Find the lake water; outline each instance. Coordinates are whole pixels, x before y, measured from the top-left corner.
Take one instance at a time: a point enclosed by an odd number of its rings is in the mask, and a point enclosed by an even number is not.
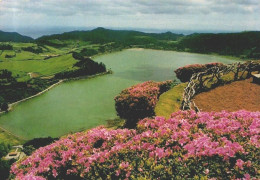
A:
[[[15,107],[13,111],[6,114],[0,117],[0,126],[10,131],[15,134],[28,139],[38,137],[44,137],[48,136],[57,137],[68,133],[82,130],[106,123],[106,120],[115,118],[116,114],[114,106],[114,97],[118,94],[125,88],[138,83],[149,80],[161,81],[175,78],[174,69],[189,64],[214,62],[231,63],[235,61],[217,56],[195,54],[166,51],[131,49],[119,52],[96,57],[95,60],[105,63],[108,69],[111,68],[115,73],[94,78],[63,83],[44,94],[28,101],[22,103]]]

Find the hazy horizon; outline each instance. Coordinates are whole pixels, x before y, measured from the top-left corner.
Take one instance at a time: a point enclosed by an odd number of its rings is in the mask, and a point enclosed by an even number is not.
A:
[[[59,34],[67,32],[76,31],[87,31],[92,30],[97,28],[99,27],[51,27],[45,28],[35,27],[37,28],[32,28],[28,29],[24,28],[14,29],[8,28],[0,29],[1,31],[8,32],[16,32],[22,35],[31,37],[35,39],[45,35]],[[217,30],[213,30],[209,31],[205,30],[186,30],[166,29],[156,29],[136,28],[132,28],[128,27],[124,28],[102,27],[102,28],[114,30],[131,30],[143,32],[148,33],[159,33],[170,32],[178,34],[182,34],[187,35],[195,33],[224,33],[243,32],[241,31],[233,31]]]
[[[256,0],[163,0],[159,1],[153,0],[97,0],[93,1],[89,0],[76,0],[72,1],[68,0],[0,0],[0,29],[4,31],[12,31],[36,38],[40,36],[56,33],[60,33],[75,30],[89,30],[98,27],[113,29],[137,30],[141,31],[160,32],[170,31],[176,33],[190,34],[196,32],[230,32],[253,31],[260,31],[260,25],[259,19],[260,15],[260,1]]]

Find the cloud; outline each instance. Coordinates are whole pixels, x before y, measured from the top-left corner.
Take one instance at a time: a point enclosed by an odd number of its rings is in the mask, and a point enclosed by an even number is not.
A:
[[[10,21],[19,25],[27,24],[34,25],[39,25],[44,24],[49,26],[60,25],[87,26],[137,27],[148,28],[152,27],[157,28],[169,28],[187,29],[197,27],[214,29],[215,28],[226,28],[243,29],[243,27],[254,29],[260,29],[260,23],[256,20],[260,15],[260,0],[72,0],[0,0],[0,28],[4,26],[10,25]]]
[[[133,0],[94,0],[73,0],[75,1],[67,0],[3,0],[0,5],[4,8],[1,10],[7,13],[14,10],[14,9],[18,11],[18,13],[39,13],[47,15],[69,16],[77,14],[92,14],[111,15],[115,14],[122,15],[139,13],[148,14],[169,14],[167,15],[175,14],[198,13],[205,11],[205,9],[210,9],[212,12],[219,13],[219,10],[222,9],[221,13],[241,13],[260,10],[256,8],[252,8],[248,11],[249,7],[259,7],[260,3],[258,0],[200,0]]]

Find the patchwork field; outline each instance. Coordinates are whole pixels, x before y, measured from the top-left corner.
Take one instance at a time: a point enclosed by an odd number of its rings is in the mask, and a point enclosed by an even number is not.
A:
[[[35,77],[49,76],[62,71],[74,69],[73,64],[78,61],[73,58],[71,53],[72,51],[79,52],[85,48],[94,49],[98,49],[99,45],[91,44],[87,42],[79,42],[75,43],[68,41],[60,42],[63,46],[58,48],[54,47],[45,45],[43,46],[39,46],[34,43],[8,43],[14,48],[11,50],[0,50],[0,69],[8,69],[15,76],[18,81],[25,81],[36,76],[31,77],[31,73],[37,76]],[[41,49],[42,52],[38,53],[32,52],[25,50],[26,48]]]

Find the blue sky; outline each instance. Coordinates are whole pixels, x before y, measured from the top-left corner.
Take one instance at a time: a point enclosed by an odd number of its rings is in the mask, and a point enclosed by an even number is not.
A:
[[[21,29],[34,29],[60,27],[71,27],[77,29],[77,27],[107,27],[117,29],[141,28],[146,29],[172,30],[213,31],[222,30],[229,31],[260,30],[260,0],[0,0],[0,29],[5,30],[13,31]]]

